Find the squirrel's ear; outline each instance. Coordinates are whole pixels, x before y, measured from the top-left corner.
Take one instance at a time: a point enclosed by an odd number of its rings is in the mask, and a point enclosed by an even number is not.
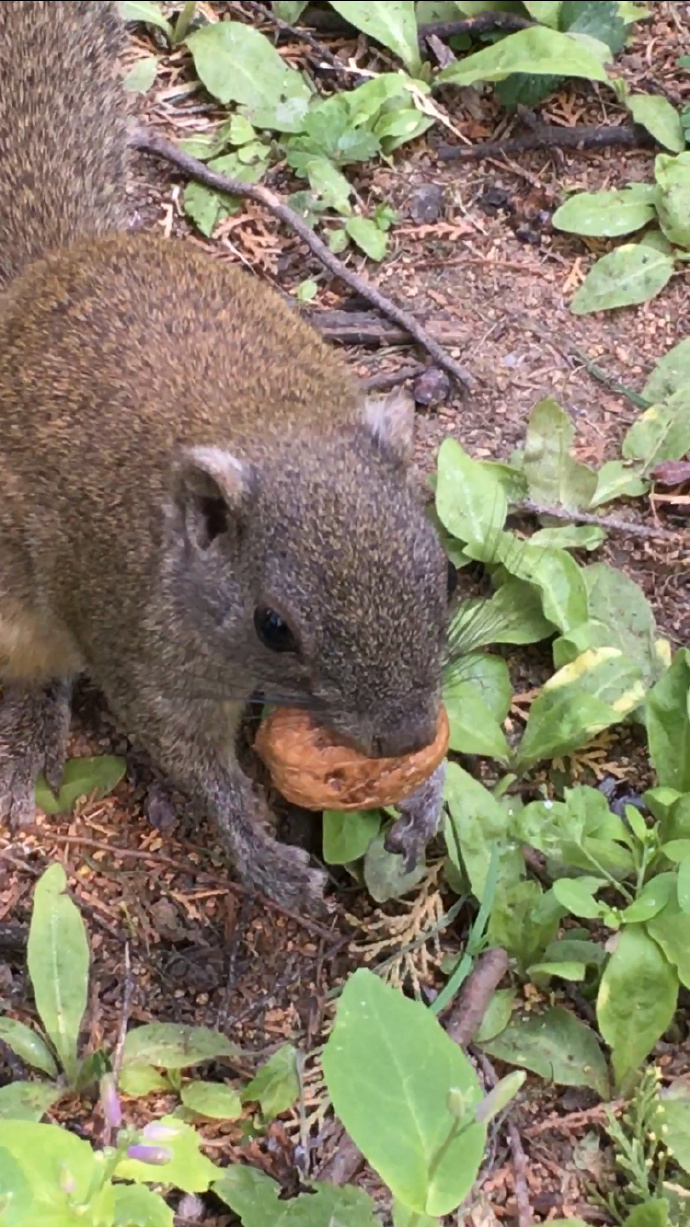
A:
[[[201,550],[207,549],[217,537],[229,530],[249,509],[255,488],[255,475],[252,465],[223,449],[212,445],[180,449],[174,460],[172,474],[173,500],[180,525],[192,543]]]
[[[397,462],[407,466],[411,460],[413,448],[414,416],[414,401],[404,391],[396,390],[385,397],[367,399],[363,408],[363,417],[365,425],[379,448]]]

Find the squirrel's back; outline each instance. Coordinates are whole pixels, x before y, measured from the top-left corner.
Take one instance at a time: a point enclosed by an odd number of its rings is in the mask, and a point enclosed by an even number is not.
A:
[[[117,76],[117,60],[122,44],[122,26],[115,4],[105,0],[75,0],[67,4],[49,0],[4,0],[0,7],[0,277],[0,287],[13,279],[29,262],[54,249],[69,247],[76,240],[101,235],[125,225],[125,181],[127,162],[127,127],[124,92]]]

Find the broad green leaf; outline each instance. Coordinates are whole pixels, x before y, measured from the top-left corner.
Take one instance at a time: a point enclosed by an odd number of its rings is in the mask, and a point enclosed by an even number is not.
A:
[[[659,675],[662,669],[657,651],[657,629],[653,611],[640,586],[625,573],[603,563],[596,563],[584,568],[584,578],[587,589],[591,620],[606,627],[608,644],[618,648],[640,667],[646,685],[650,685]],[[602,641],[591,646],[604,646]]]
[[[31,1028],[14,1019],[4,1016],[0,1020],[0,1038],[23,1062],[53,1078],[58,1076],[58,1068],[49,1049],[39,1034]]]
[[[667,960],[676,968],[679,979],[686,988],[690,988],[690,917],[683,911],[678,900],[672,896],[662,911],[650,920],[645,927],[649,935],[662,950]]]
[[[516,464],[512,464],[494,461],[479,460],[480,467],[492,476],[496,478],[503,488],[509,503],[520,503],[526,500],[528,496],[527,482],[521,468]],[[520,467],[522,462],[520,458]]]
[[[384,846],[386,835],[384,831],[371,841],[364,858],[363,871],[365,883],[370,894],[377,903],[381,903],[404,896],[421,882],[427,872],[424,857],[417,866],[409,872],[405,871],[403,858],[400,854],[388,852]]]
[[[574,314],[585,314],[597,311],[643,303],[656,296],[670,280],[674,269],[674,258],[643,243],[631,244],[622,245],[599,259],[589,272],[572,300],[571,309]]]
[[[478,648],[495,644],[530,644],[551,637],[556,629],[553,623],[544,617],[540,590],[529,582],[509,576],[496,591],[491,599],[482,601],[474,605],[468,601],[463,603],[452,624],[450,634],[454,658],[456,650],[463,655],[470,653]],[[450,669],[454,670],[456,662],[452,658]]]
[[[440,1220],[435,1217],[431,1217],[427,1215],[420,1215],[409,1207],[402,1205],[399,1201],[394,1201],[392,1210],[393,1216],[393,1227],[438,1227]],[[377,1220],[377,1227],[379,1220]]]
[[[310,1186],[313,1191],[289,1200],[279,1200],[281,1190],[280,1185],[258,1169],[237,1164],[227,1168],[213,1187],[213,1192],[239,1216],[244,1227],[378,1227],[379,1221],[374,1212],[374,1202],[365,1192],[350,1185],[342,1188],[313,1181]]]
[[[525,0],[524,6],[532,18],[541,23],[554,29],[559,29],[559,24],[560,14],[563,7],[563,0]]]
[[[686,915],[690,915],[690,848],[681,861],[678,867],[677,880],[677,897],[678,903],[682,911]]]
[[[325,811],[323,815],[323,858],[328,865],[345,865],[358,860],[365,854],[372,841],[379,833],[381,825],[381,816],[379,811]]]
[[[606,539],[605,531],[595,526],[573,524],[560,527],[543,528],[534,533],[530,539],[530,543],[535,546],[563,549],[575,549],[591,551],[597,550]]]
[[[639,20],[645,20],[651,18],[651,10],[644,4],[633,3],[633,0],[619,0],[619,9],[621,16],[626,24],[631,24]]]
[[[479,81],[492,82],[501,80],[513,73],[584,78],[608,83],[608,74],[599,57],[573,37],[541,26],[536,26],[515,33],[445,68],[436,79],[439,84],[471,85]]]
[[[570,453],[575,434],[575,429],[568,415],[554,399],[546,398],[535,405],[530,414],[523,458],[523,470],[528,482],[530,499],[541,507],[575,510],[588,506],[596,488],[597,474],[586,465],[576,460]]]
[[[242,1116],[242,1104],[239,1093],[231,1087],[222,1084],[196,1080],[185,1085],[182,1089],[180,1098],[184,1106],[197,1115],[222,1120],[235,1120]]]
[[[509,533],[501,533],[494,539],[491,559],[484,560],[495,564],[500,563],[510,575],[535,585],[541,593],[543,612],[547,620],[564,633],[587,620],[587,598],[585,584],[578,564],[566,551],[543,547],[519,541]],[[471,541],[466,547],[467,553],[474,557],[479,552]]]
[[[690,384],[690,337],[687,337],[672,348],[659,360],[646,383],[642,394],[645,399],[653,404],[659,403]]]
[[[115,1204],[115,1216],[111,1227],[174,1227],[174,1213],[159,1194],[153,1192],[142,1185],[128,1185],[118,1184],[114,1186]]]
[[[670,242],[681,247],[690,248],[690,150],[673,157],[666,154],[659,154],[655,161],[655,175],[660,192],[657,204],[657,211],[662,231]],[[657,98],[653,100],[658,102],[665,101]],[[681,141],[686,139],[681,132]]]
[[[553,215],[553,225],[560,230],[586,236],[614,237],[629,234],[641,228],[654,218],[655,210],[652,201],[646,202],[627,189],[620,189],[593,193],[584,192],[571,196]]]
[[[647,1200],[644,1204],[637,1205],[626,1218],[623,1227],[673,1227],[669,1215],[669,1201],[664,1198]]]
[[[540,883],[528,879],[508,884],[499,879],[487,931],[488,939],[492,945],[503,947],[511,957],[516,958],[520,972],[524,973],[528,965],[541,956],[544,949],[556,936],[564,911],[553,893],[544,891]]]
[[[640,477],[630,465],[622,461],[607,461],[598,472],[597,485],[594,496],[589,503],[590,510],[594,510],[600,506],[619,498],[631,498],[644,496],[649,490],[649,482]]]
[[[548,1082],[563,1086],[583,1086],[592,1088],[603,1098],[608,1098],[609,1088],[606,1062],[595,1033],[571,1013],[559,1006],[538,1014],[532,1013],[519,1017],[514,1014],[509,1025],[498,1037],[482,1046],[489,1056],[527,1069],[539,1075]]]
[[[174,1185],[186,1193],[202,1193],[207,1191],[218,1175],[218,1168],[200,1152],[201,1136],[190,1126],[173,1116],[166,1116],[160,1120],[147,1125],[140,1136],[140,1144],[170,1150],[172,1157],[170,1162],[158,1165],[146,1164],[137,1159],[124,1158],[118,1163],[114,1174],[119,1179],[146,1184]]]
[[[338,1002],[336,1023],[323,1052],[323,1070],[334,1108],[353,1141],[399,1200],[419,1213],[441,1216],[457,1208],[471,1188],[481,1164],[487,1129],[473,1121],[473,1113],[482,1097],[471,1063],[422,1003],[410,1000],[365,969],[351,975]],[[449,1109],[448,1096],[452,1089],[466,1097],[468,1116],[461,1125]]]
[[[577,33],[591,37],[606,45],[612,53],[617,53],[625,46],[627,35],[625,24],[620,14],[617,0],[571,0],[564,0],[560,18],[560,29],[572,34]]]
[[[259,1103],[264,1117],[271,1119],[286,1111],[293,1106],[299,1097],[300,1089],[299,1062],[299,1054],[292,1045],[286,1044],[279,1049],[259,1070],[255,1077],[242,1091],[242,1103],[255,1101]]]
[[[477,462],[471,459],[458,442],[452,439],[445,439],[439,451],[436,496],[436,507],[440,520],[452,535],[463,541],[490,542],[492,536],[502,529],[507,513],[507,498],[499,482]]]
[[[517,993],[517,989],[497,989],[494,993],[483,1017],[478,1030],[473,1038],[476,1043],[481,1044],[491,1040],[504,1031],[510,1022]]]
[[[668,961],[660,948],[641,925],[631,925],[622,930],[616,947],[603,973],[597,1000],[597,1018],[601,1034],[612,1051],[612,1062],[617,1085],[628,1075],[636,1071],[671,1024],[677,1004],[678,980],[676,970]]]
[[[268,38],[249,25],[230,21],[221,21],[200,27],[185,40],[192,54],[197,75],[211,95],[223,104],[234,102],[250,107],[274,106],[286,96],[309,98],[309,88],[296,71],[287,66]]]
[[[118,1087],[126,1095],[136,1098],[143,1097],[155,1091],[165,1092],[170,1090],[170,1083],[168,1079],[152,1066],[145,1063],[132,1062],[127,1064],[120,1072]]]
[[[350,199],[353,190],[351,185],[345,177],[333,164],[330,160],[324,157],[317,157],[306,163],[306,170],[311,190],[324,207],[331,209],[344,216],[348,216],[352,211]]]
[[[127,22],[141,22],[158,27],[164,31],[168,41],[172,41],[172,28],[161,11],[161,6],[153,0],[121,0],[119,7],[122,18]]]
[[[410,72],[415,73],[421,68],[414,0],[387,0],[377,3],[348,0],[344,3],[339,0],[331,0],[331,6],[351,25],[387,48],[400,58]]]
[[[7,1152],[22,1170],[32,1190],[34,1202],[32,1209],[31,1227],[39,1221],[39,1209],[44,1211],[48,1208],[56,1214],[60,1211],[66,1211],[71,1200],[77,1205],[90,1199],[92,1184],[97,1173],[98,1164],[91,1145],[61,1126],[14,1119],[0,1122],[0,1153]],[[65,1177],[69,1177],[73,1191],[70,1195],[63,1191]]]
[[[669,101],[661,95],[639,94],[631,94],[626,97],[625,102],[635,122],[646,128],[663,147],[677,153],[682,152],[686,146],[684,133],[679,114]]]
[[[623,458],[642,461],[642,476],[651,472],[660,461],[683,459],[690,449],[690,385],[667,397],[664,402],[651,406],[639,416],[625,435],[622,445]]]
[[[639,666],[626,658],[618,649],[605,647],[586,651],[551,677],[544,685],[540,694],[532,704],[524,734],[518,750],[519,761],[523,767],[544,758],[561,757],[584,745],[605,728],[619,722],[644,700],[644,691]]]
[[[690,792],[690,649],[681,649],[676,655],[670,668],[660,679],[648,696],[646,708],[646,723],[651,757],[660,785],[676,789],[680,793]]]
[[[77,800],[88,796],[95,791],[97,797],[102,797],[111,792],[124,777],[126,766],[124,759],[117,757],[104,755],[93,757],[84,757],[70,760],[66,763],[59,793],[56,798],[41,775],[36,787],[36,804],[48,814],[60,814],[70,812]]]
[[[588,877],[580,878],[564,878],[554,882],[552,889],[557,900],[574,916],[584,919],[598,919],[601,915],[601,907],[594,894],[606,884],[605,880]]]
[[[19,1161],[4,1148],[0,1147],[0,1221],[3,1227],[25,1227],[32,1222],[32,1215],[34,1207],[34,1198],[31,1186]]]
[[[417,138],[433,126],[435,120],[421,111],[410,107],[403,107],[384,115],[374,124],[373,132],[380,141],[383,152],[388,155],[403,145]]]
[[[345,224],[345,230],[352,241],[371,259],[378,262],[384,258],[388,245],[388,236],[370,219],[362,217],[349,217]]]
[[[45,1030],[52,1043],[70,1084],[75,1084],[79,1066],[77,1051],[81,1023],[86,1009],[90,958],[86,932],[79,911],[66,893],[66,875],[61,865],[53,864],[45,871],[36,886],[28,943],[27,960],[37,1009]]]
[[[680,1080],[661,1090],[654,1125],[657,1135],[662,1136],[669,1153],[686,1173],[690,1172],[690,1094],[684,1080]]]
[[[632,875],[636,867],[630,848],[630,833],[620,817],[610,811],[606,797],[599,790],[578,784],[575,788],[565,790],[563,801],[539,801],[530,803],[521,810],[513,825],[514,835],[524,843],[541,851],[550,863],[552,877],[556,868],[566,871],[578,868],[588,873],[607,874],[620,880]]]
[[[657,875],[645,884],[633,902],[621,912],[621,924],[641,923],[650,920],[661,912],[667,905],[672,896],[676,896],[676,875],[672,873],[665,873]]]
[[[183,197],[184,210],[206,237],[211,237],[220,221],[240,211],[242,204],[240,197],[214,191],[201,184],[187,183]],[[252,184],[260,181],[265,171],[266,163],[263,156],[258,156],[252,161],[242,160],[241,153],[236,151],[208,161],[209,168],[227,175],[244,183]],[[268,152],[267,147],[257,145],[256,149],[264,149]]]
[[[133,1065],[149,1064],[166,1069],[183,1069],[205,1061],[220,1058],[232,1058],[238,1055],[239,1049],[224,1036],[205,1027],[196,1027],[173,1023],[156,1023],[137,1027],[129,1031],[126,1038],[123,1055],[123,1068]]]
[[[450,749],[460,753],[481,755],[507,762],[510,752],[506,739],[499,722],[482,696],[469,681],[455,680],[444,687],[444,700],[450,724]]]
[[[297,21],[308,4],[308,0],[273,0],[272,6],[275,13],[281,20],[293,24]]]
[[[41,1082],[14,1082],[0,1088],[0,1120],[24,1120],[38,1122],[45,1114],[62,1096],[64,1092],[53,1085]],[[0,1210],[0,1223],[5,1224]]]
[[[507,716],[511,705],[513,691],[507,664],[504,658],[481,652],[468,653],[453,663],[452,681],[461,681],[472,687],[482,698],[496,721],[502,723]]]
[[[519,849],[509,843],[510,813],[486,788],[455,763],[448,763],[445,793],[449,814],[445,821],[444,834],[450,858],[457,867],[466,869],[474,895],[480,902],[483,896],[494,844],[502,845],[501,868],[501,880],[507,884],[519,880],[522,872],[522,859]]]
[[[146,94],[155,81],[158,67],[158,58],[154,56],[149,56],[137,60],[123,79],[123,85],[125,90],[130,93],[137,93]]]

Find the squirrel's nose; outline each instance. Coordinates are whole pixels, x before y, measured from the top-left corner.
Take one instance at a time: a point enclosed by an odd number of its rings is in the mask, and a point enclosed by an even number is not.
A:
[[[437,712],[431,717],[424,717],[415,719],[385,733],[375,736],[372,743],[372,758],[403,757],[418,752],[432,743],[436,738],[438,723]]]

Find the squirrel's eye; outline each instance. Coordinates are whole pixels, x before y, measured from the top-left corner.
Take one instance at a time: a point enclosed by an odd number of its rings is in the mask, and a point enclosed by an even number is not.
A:
[[[261,642],[270,650],[277,653],[297,651],[297,644],[294,636],[287,622],[274,610],[267,607],[256,607],[254,614],[254,627]]]
[[[453,563],[448,559],[448,599],[451,600],[457,588],[458,580],[457,570]]]

